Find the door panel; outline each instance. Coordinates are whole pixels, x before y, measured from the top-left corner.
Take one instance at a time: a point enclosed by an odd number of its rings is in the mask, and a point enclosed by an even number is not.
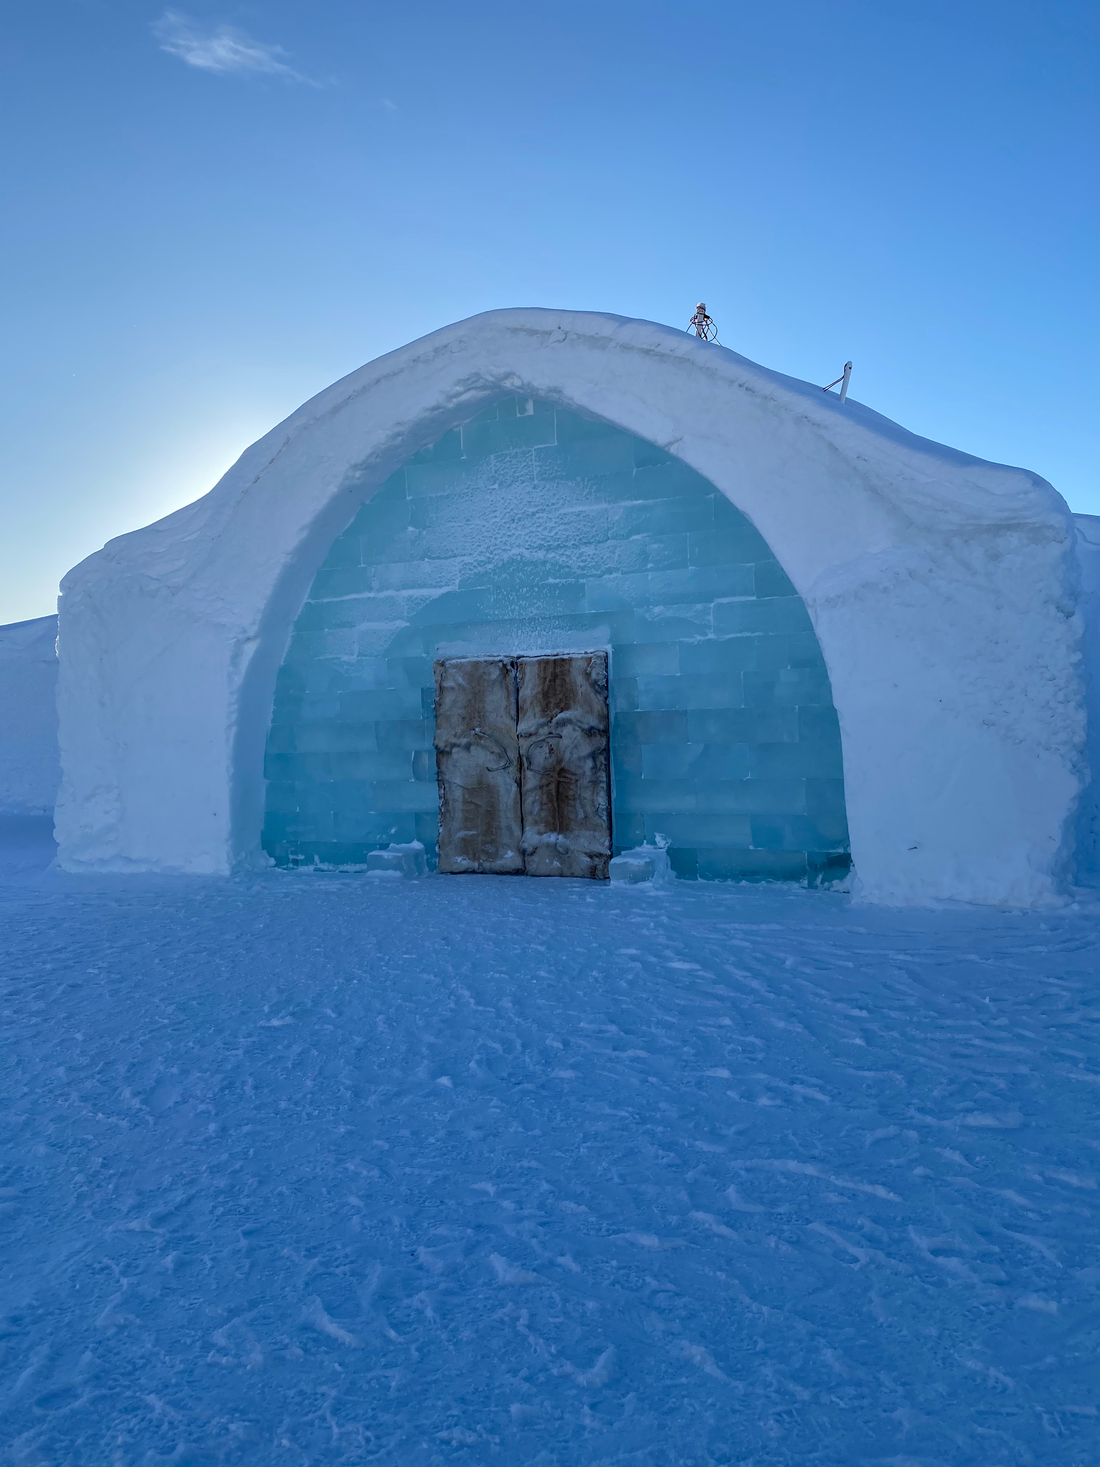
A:
[[[452,874],[473,873],[519,874],[525,869],[521,846],[521,808],[515,665],[512,660],[452,660],[435,664],[436,715],[436,748],[440,803],[439,871]]]
[[[607,880],[611,850],[608,701],[606,653],[577,656],[517,659],[518,701],[518,737],[521,773],[524,866],[528,875],[586,877]]]

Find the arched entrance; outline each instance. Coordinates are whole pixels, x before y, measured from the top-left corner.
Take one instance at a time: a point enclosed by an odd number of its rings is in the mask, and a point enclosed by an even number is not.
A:
[[[439,833],[435,712],[437,665],[449,659],[534,659],[573,654],[606,653],[610,733],[612,839],[616,852],[663,834],[680,877],[833,880],[849,867],[840,734],[824,659],[804,604],[757,529],[714,485],[674,456],[605,422],[537,400],[508,394],[398,468],[333,544],[299,614],[278,679],[265,763],[268,784],[263,846],[279,864],[357,865],[378,847],[420,839],[434,861]]]

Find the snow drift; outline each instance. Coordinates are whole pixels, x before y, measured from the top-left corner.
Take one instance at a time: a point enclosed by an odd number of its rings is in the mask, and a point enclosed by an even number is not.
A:
[[[60,780],[56,694],[59,668],[56,652],[58,617],[49,616],[0,626],[0,814],[39,815],[53,812]]]
[[[1079,514],[1074,516],[1078,535],[1078,552],[1081,574],[1081,605],[1084,623],[1083,644],[1088,705],[1087,764],[1091,777],[1081,801],[1077,825],[1077,880],[1083,886],[1100,888],[1100,516]]]

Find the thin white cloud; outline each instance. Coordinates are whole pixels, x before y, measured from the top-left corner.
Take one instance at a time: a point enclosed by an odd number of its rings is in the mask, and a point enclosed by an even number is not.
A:
[[[223,74],[254,74],[274,76],[311,85],[317,84],[291,67],[283,58],[289,54],[280,46],[259,41],[232,26],[222,25],[212,30],[201,29],[190,17],[173,10],[166,10],[152,28],[162,50],[201,70]]]

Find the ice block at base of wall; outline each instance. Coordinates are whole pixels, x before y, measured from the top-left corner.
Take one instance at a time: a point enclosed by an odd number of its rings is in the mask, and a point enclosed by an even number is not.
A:
[[[654,845],[644,845],[621,853],[609,862],[609,876],[611,881],[627,884],[636,884],[651,882],[656,885],[670,884],[675,879],[667,852],[668,840],[658,836]]]
[[[390,844],[388,848],[370,852],[365,860],[368,873],[381,873],[413,878],[427,874],[426,852],[424,845],[419,840],[403,844]]]

